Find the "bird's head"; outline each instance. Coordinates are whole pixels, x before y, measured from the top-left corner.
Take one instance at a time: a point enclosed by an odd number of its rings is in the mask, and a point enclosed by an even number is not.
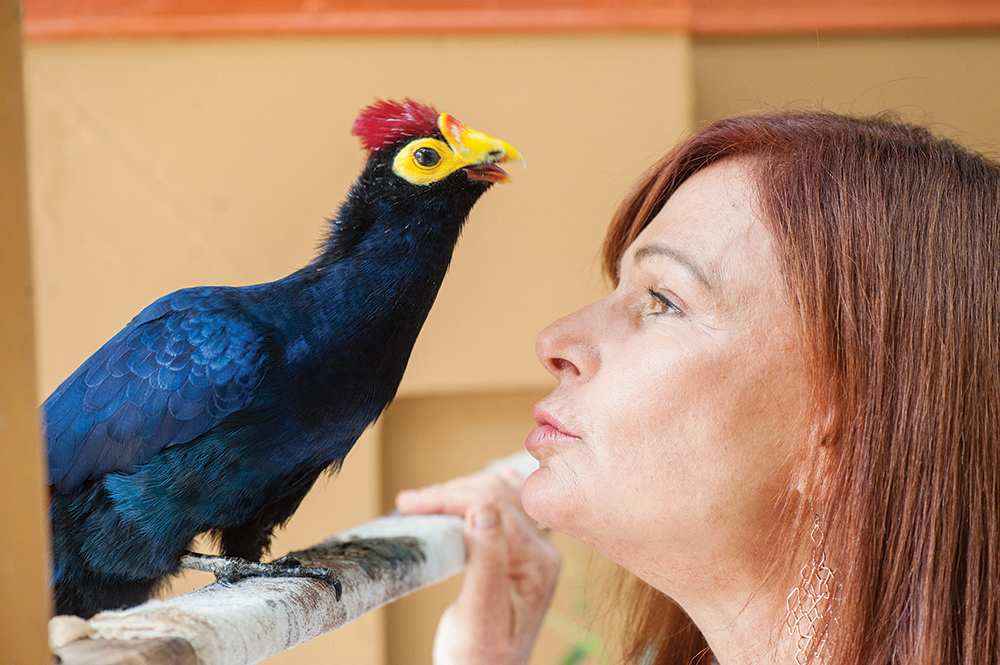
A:
[[[468,127],[447,113],[439,113],[431,107],[410,100],[400,101],[380,101],[364,109],[354,123],[352,133],[360,138],[364,147],[371,155],[392,156],[392,173],[412,185],[427,186],[439,182],[460,171],[470,179],[488,184],[509,181],[510,177],[499,164],[523,161],[518,151],[506,142],[491,137]]]

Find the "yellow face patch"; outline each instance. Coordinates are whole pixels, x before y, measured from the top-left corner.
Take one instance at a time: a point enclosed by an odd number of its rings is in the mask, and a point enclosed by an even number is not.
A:
[[[468,165],[467,161],[458,157],[448,144],[440,140],[432,138],[420,138],[403,147],[396,156],[393,162],[393,171],[405,180],[415,185],[428,185],[444,178],[464,166]]]
[[[513,146],[472,129],[466,126],[449,114],[443,112],[438,119],[438,126],[445,140],[426,137],[413,140],[399,151],[393,161],[393,172],[412,184],[427,185],[440,181],[461,168],[469,168],[470,178],[490,182],[506,182],[511,178],[496,164],[512,161],[522,161],[519,153]]]

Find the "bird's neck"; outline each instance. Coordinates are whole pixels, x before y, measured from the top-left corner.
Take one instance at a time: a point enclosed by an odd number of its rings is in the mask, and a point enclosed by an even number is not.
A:
[[[292,277],[296,285],[296,308],[309,319],[315,334],[340,350],[351,354],[386,353],[385,345],[391,342],[406,358],[440,288],[471,203],[465,205],[444,199],[374,197],[360,189],[361,181],[331,224],[329,236],[316,259]]]
[[[286,320],[281,329],[291,334],[284,343],[284,370],[288,372],[290,391],[301,385],[303,409],[312,404],[325,420],[339,423],[341,417],[369,422],[393,399],[419,332],[434,301],[449,264],[463,220],[448,220],[431,228],[432,220],[425,215],[393,216],[394,229],[381,229],[377,220],[347,249],[341,246],[335,230],[321,254],[312,263],[282,281],[282,288],[271,293],[281,302],[271,301],[278,318]],[[355,222],[343,219],[344,209],[336,222]]]

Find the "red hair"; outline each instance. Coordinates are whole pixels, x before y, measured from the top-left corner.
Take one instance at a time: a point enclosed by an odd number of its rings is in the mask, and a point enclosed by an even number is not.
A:
[[[1000,166],[919,128],[881,118],[854,119],[827,113],[790,113],[732,118],[712,124],[664,157],[639,181],[613,218],[604,247],[604,268],[614,280],[622,253],[682,183],[698,170],[723,159],[741,158],[750,166],[765,224],[776,240],[783,277],[800,320],[817,401],[826,414],[824,441],[805,453],[798,471],[806,487],[783,551],[794,552],[807,540],[815,511],[824,520],[826,558],[834,570],[838,588],[825,625],[829,662],[854,665],[917,663],[980,665],[996,662],[1000,647]],[[654,653],[658,664],[705,661],[705,641],[677,605],[639,582],[638,630],[627,654],[629,663]]]
[[[362,110],[352,126],[352,133],[360,138],[364,148],[370,152],[375,152],[388,148],[405,139],[421,136],[428,136],[438,134],[437,121],[439,114],[433,107],[407,99],[401,102],[390,100],[380,100]]]

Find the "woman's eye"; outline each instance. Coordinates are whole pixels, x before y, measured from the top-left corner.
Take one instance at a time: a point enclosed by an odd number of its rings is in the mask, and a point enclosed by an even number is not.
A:
[[[429,168],[437,165],[440,161],[440,156],[436,150],[428,147],[424,147],[415,151],[414,155],[414,159],[417,164],[422,167]]]
[[[649,313],[656,315],[669,314],[680,314],[681,312],[674,302],[666,295],[651,288],[646,289],[653,301],[654,306]]]

